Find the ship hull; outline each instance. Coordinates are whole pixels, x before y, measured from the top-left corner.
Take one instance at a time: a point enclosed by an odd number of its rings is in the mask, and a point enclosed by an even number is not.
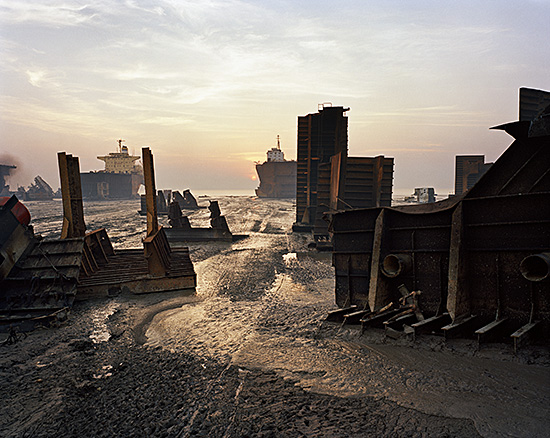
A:
[[[96,200],[107,199],[130,199],[139,198],[138,193],[139,185],[143,182],[143,178],[141,174],[131,173],[133,174],[105,172],[89,172],[87,173],[81,173],[81,178],[82,194],[84,199]]]
[[[296,185],[297,165],[296,161],[283,161],[279,162],[275,161],[261,163],[256,165],[256,170],[260,181],[260,185],[256,190],[257,197],[274,198],[296,198]]]

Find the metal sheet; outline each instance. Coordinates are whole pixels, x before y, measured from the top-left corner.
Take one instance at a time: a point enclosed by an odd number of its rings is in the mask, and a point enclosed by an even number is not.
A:
[[[517,139],[465,196],[430,205],[393,208],[375,208],[336,213],[333,217],[330,227],[334,244],[333,261],[336,271],[335,298],[339,306],[364,306],[367,302],[371,311],[376,311],[399,298],[397,287],[402,283],[410,290],[423,291],[419,301],[422,309],[428,317],[448,311],[455,325],[473,314],[477,316],[467,325],[484,324],[499,318],[506,318],[511,322],[510,327],[536,319],[541,321],[540,330],[548,334],[550,326],[550,280],[531,282],[521,275],[520,264],[527,256],[547,252],[550,247],[550,139],[550,136]],[[412,259],[411,268],[393,278],[383,275],[381,268],[384,258],[390,254],[402,254]]]

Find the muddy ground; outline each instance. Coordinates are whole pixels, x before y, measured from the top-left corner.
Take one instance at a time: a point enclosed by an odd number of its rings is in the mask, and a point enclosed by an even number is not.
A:
[[[381,331],[372,330],[361,335],[358,327],[322,322],[328,310],[334,309],[334,275],[329,256],[308,250],[308,237],[289,233],[295,215],[292,201],[259,200],[247,197],[219,197],[221,209],[234,233],[247,233],[250,237],[235,243],[194,244],[189,247],[199,280],[195,295],[187,292],[139,296],[127,295],[76,304],[67,321],[54,328],[36,330],[17,343],[0,347],[0,436],[5,437],[179,437],[200,436],[223,437],[475,437],[548,437],[550,394],[550,363],[548,349],[532,346],[516,356],[509,345],[492,345],[478,351],[470,340],[457,340],[445,344],[441,338],[426,336],[415,341],[386,339]],[[133,203],[122,204],[114,222],[111,206],[87,206],[88,225],[104,222],[117,247],[140,242],[143,219],[136,217]],[[190,215],[193,225],[206,225],[208,212],[204,209]],[[39,224],[48,235],[59,218],[55,215]]]

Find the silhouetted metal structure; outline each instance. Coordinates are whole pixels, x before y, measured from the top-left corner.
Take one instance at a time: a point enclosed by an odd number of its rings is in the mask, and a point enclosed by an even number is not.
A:
[[[307,228],[311,229],[314,223],[318,204],[318,193],[319,165],[329,163],[332,156],[341,152],[347,153],[348,135],[348,120],[345,113],[349,108],[322,105],[318,112],[298,117],[297,148],[297,180],[296,203],[296,224],[303,224]]]
[[[294,231],[313,231],[316,239],[320,240],[328,238],[328,222],[323,218],[326,213],[333,213],[339,210],[391,205],[393,174],[393,158],[379,157],[348,157],[348,120],[345,113],[349,108],[322,105],[317,113],[298,118],[298,149],[296,211],[296,222],[293,227]]]
[[[496,127],[511,133],[516,138],[513,143],[471,189],[463,195],[432,204],[387,208],[374,208],[337,213],[333,216],[330,229],[333,234],[333,262],[336,272],[335,302],[341,307],[356,306],[351,309],[342,311],[344,315],[352,315],[366,327],[386,322],[385,326],[391,330],[396,328],[417,334],[427,331],[441,331],[447,337],[462,335],[477,335],[479,343],[505,334],[511,336],[516,347],[538,330],[547,340],[550,327],[550,265],[548,255],[550,248],[550,129],[538,129],[550,115],[550,108],[534,122],[516,122]],[[408,313],[392,320],[410,298],[407,291],[412,291],[423,314],[421,318],[411,312],[412,304],[407,304]]]
[[[465,192],[475,185],[475,184],[490,167],[493,163],[485,163],[485,155],[460,155],[455,157],[455,195],[459,195]]]
[[[330,162],[319,166],[318,193],[314,232],[316,239],[328,238],[328,220],[326,214],[330,214],[344,210],[391,205],[394,159],[382,156],[372,157],[348,157],[345,151],[331,157]]]
[[[550,93],[547,91],[523,87],[519,89],[519,121],[526,121],[530,122],[536,118],[550,103]]]

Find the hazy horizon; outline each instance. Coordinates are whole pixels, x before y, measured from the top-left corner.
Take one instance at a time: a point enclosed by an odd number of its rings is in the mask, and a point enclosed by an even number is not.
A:
[[[103,163],[95,158],[115,151],[120,137],[136,155],[147,145],[154,153],[157,188],[203,190],[253,191],[256,187],[254,161],[264,161],[266,150],[276,145],[278,134],[287,159],[296,159],[296,117],[316,112],[320,103],[349,107],[349,153],[353,156],[387,156],[395,158],[394,187],[395,193],[412,194],[415,187],[433,187],[443,197],[453,190],[455,155],[485,155],[487,162],[494,162],[513,140],[505,132],[489,131],[489,127],[518,119],[518,88],[526,87],[550,90],[550,46],[548,35],[550,0],[504,1],[350,1],[340,4],[329,1],[271,1],[213,0],[203,2],[185,0],[57,1],[27,2],[0,0],[0,47],[3,61],[0,71],[1,108],[0,115],[0,161],[12,160],[19,168],[8,181],[14,191],[18,185],[28,186],[40,174],[55,190],[59,185],[56,154],[61,150],[79,157],[82,172],[103,169]]]

